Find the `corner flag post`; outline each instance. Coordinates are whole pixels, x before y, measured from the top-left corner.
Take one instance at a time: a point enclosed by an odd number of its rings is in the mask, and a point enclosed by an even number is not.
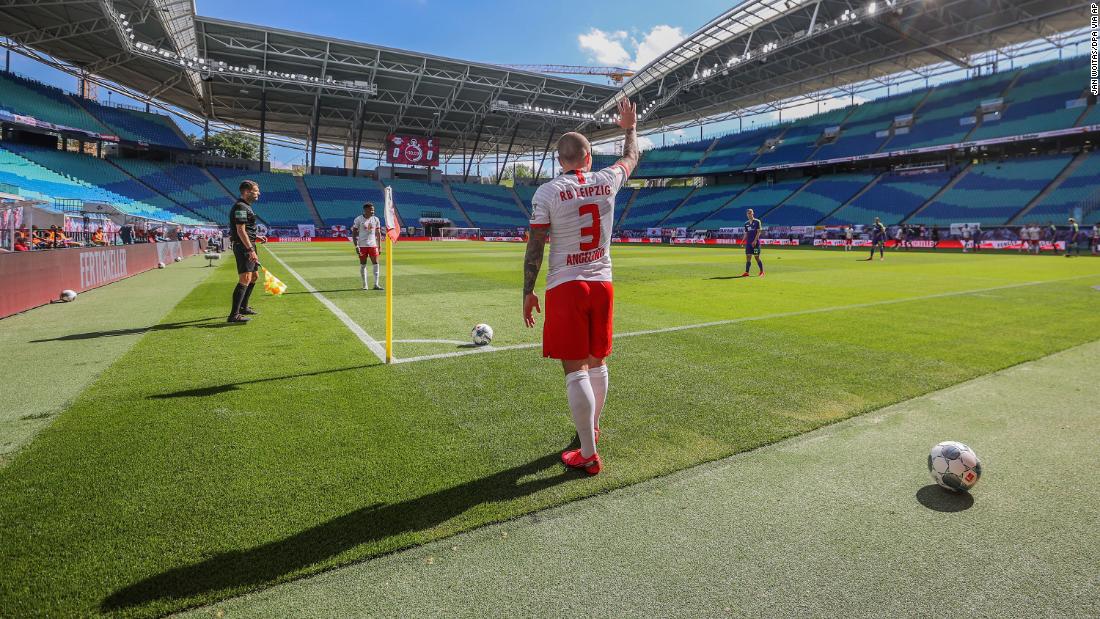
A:
[[[395,242],[400,237],[400,222],[394,206],[391,187],[386,187],[384,191],[384,215],[387,234],[386,245],[386,335],[385,351],[387,364],[393,363],[393,327],[392,323],[393,311],[393,254]]]

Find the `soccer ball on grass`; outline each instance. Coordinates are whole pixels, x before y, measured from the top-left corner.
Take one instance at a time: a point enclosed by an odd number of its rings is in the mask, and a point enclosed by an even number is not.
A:
[[[979,481],[982,470],[980,460],[975,452],[965,444],[954,441],[945,441],[934,446],[931,450],[928,457],[928,468],[933,481],[941,487],[958,492],[967,492]]]
[[[183,258],[181,256],[177,256],[174,258],[174,262],[182,262]]]
[[[159,269],[163,269],[165,268],[165,264],[162,262],[158,262],[157,264],[157,268]]]
[[[60,300],[63,302],[70,302],[76,299],[77,295],[75,291],[69,289],[65,289],[60,294]]]
[[[487,345],[493,340],[493,330],[488,324],[478,324],[471,330],[471,337],[473,344],[480,346]]]

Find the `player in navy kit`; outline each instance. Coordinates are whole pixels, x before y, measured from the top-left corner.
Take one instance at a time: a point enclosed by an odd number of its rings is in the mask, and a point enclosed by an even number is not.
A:
[[[761,252],[760,243],[760,239],[762,232],[762,225],[760,220],[755,218],[753,208],[746,211],[747,220],[744,225],[745,235],[744,233],[746,261],[745,270],[741,277],[749,277],[752,260],[754,257],[759,270],[758,276],[762,278],[765,274],[760,256]]]

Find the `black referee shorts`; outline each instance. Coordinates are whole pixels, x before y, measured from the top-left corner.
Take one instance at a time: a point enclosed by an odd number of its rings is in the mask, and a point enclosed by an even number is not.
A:
[[[257,272],[259,268],[259,262],[251,259],[247,250],[240,246],[234,245],[233,251],[237,266],[237,270],[238,274],[251,273]]]

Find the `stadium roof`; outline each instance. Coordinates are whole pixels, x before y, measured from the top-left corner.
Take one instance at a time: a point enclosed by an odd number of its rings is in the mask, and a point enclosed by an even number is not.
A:
[[[362,147],[377,148],[388,132],[435,135],[446,153],[475,149],[480,152],[542,150],[557,134],[580,127],[597,140],[617,133],[603,118],[624,93],[639,102],[645,129],[698,121],[721,114],[742,114],[756,106],[878,79],[947,62],[968,68],[979,54],[1037,38],[1065,45],[1065,32],[1087,25],[1088,2],[1061,0],[744,0],[709,23],[641,70],[620,88],[327,37],[196,16],[192,0],[21,0],[14,4],[0,4],[0,33],[14,40],[13,47],[45,53],[139,94],[148,95],[196,115],[258,130],[261,118],[261,92],[265,92],[267,132],[307,139],[316,123],[321,142],[354,147],[362,125]]]
[[[1069,0],[745,0],[710,22],[642,69],[624,85],[621,94],[639,101],[644,126],[657,126],[698,119],[791,98],[808,93],[825,91],[905,72],[921,72],[922,68],[947,61],[961,68],[970,68],[976,55],[1044,37],[1054,45],[1066,44],[1058,35],[1088,25],[1088,2]],[[597,110],[604,113],[615,105],[609,100]]]

